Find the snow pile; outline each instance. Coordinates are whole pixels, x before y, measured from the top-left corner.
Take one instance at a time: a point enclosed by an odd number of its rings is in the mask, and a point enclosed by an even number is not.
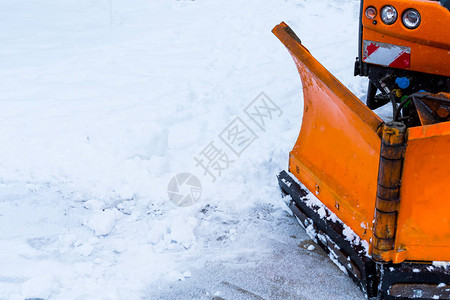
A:
[[[302,110],[299,76],[288,53],[271,32],[273,26],[284,20],[294,29],[311,52],[359,96],[365,91],[365,80],[351,76],[357,45],[359,1],[322,0],[265,1],[175,1],[71,0],[60,2],[46,0],[22,2],[6,0],[0,3],[1,46],[0,77],[0,229],[0,298],[89,299],[185,298],[244,297],[324,299],[362,299],[361,293],[318,249],[297,247],[307,236],[286,212],[278,190],[275,175],[287,165],[288,153],[298,135]],[[167,185],[175,175],[184,172],[193,173],[202,183],[200,200],[190,207],[177,207],[168,198]],[[211,142],[229,157],[230,163],[213,182],[195,160]],[[254,141],[238,155],[229,149],[220,136],[233,121],[244,123],[254,134]],[[244,111],[262,91],[281,111],[261,127]]]
[[[107,210],[101,211],[93,215],[88,222],[88,227],[93,230],[96,236],[105,236],[109,234],[115,226],[116,220],[118,218],[121,216],[120,212],[116,209]]]

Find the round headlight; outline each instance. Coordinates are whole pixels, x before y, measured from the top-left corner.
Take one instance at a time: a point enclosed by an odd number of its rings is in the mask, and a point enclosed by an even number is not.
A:
[[[387,25],[389,25],[394,24],[397,19],[397,15],[398,17],[397,11],[393,6],[389,5],[385,6],[381,9],[381,18],[383,22]]]
[[[366,9],[365,13],[366,17],[372,20],[376,17],[377,13],[377,11],[373,6],[370,6]]]
[[[403,13],[402,20],[404,26],[410,29],[414,29],[418,27],[420,25],[421,19],[420,13],[417,10],[413,9],[408,9]]]

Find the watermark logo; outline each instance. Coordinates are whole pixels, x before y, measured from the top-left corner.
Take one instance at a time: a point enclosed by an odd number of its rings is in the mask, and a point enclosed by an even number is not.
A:
[[[237,156],[240,156],[258,137],[251,129],[241,118],[237,117],[223,130],[219,137]]]
[[[282,111],[266,94],[262,92],[243,110],[249,118],[263,131],[265,131],[266,124],[269,120],[273,120],[275,117],[279,117],[282,115]]]
[[[265,93],[261,92],[252,102],[247,105],[243,111],[247,119],[252,121],[246,122],[239,116],[235,117],[218,136],[218,138],[210,142],[198,155],[194,156],[194,160],[197,168],[203,169],[203,175],[210,177],[213,183],[226,171],[235,160],[241,158],[241,155],[260,137],[255,133],[256,129],[265,133],[268,123],[281,116],[283,112]],[[216,144],[222,144],[222,147]]]
[[[176,205],[182,207],[186,207],[192,205],[199,200],[202,192],[202,186],[200,180],[194,175],[190,173],[180,173],[173,177],[169,183],[167,188],[169,199]]]
[[[261,92],[252,102],[247,105],[243,111],[247,119],[252,121],[246,122],[239,116],[235,117],[218,136],[219,140],[216,139],[212,141],[197,155],[193,157],[197,167],[203,168],[203,175],[210,177],[213,183],[226,171],[235,160],[241,158],[241,155],[260,137],[254,132],[257,130],[265,132],[268,124],[276,118],[280,117],[283,112],[265,93]],[[222,147],[215,144],[222,144]]]
[[[200,167],[204,170],[204,175],[208,175],[212,177],[212,182],[216,182],[216,175],[220,177],[223,171],[228,169],[230,165],[233,161],[229,159],[227,153],[221,149],[215,146],[213,140],[199,153],[199,157],[193,157],[196,162],[196,167]]]
[[[242,155],[259,137],[255,132],[261,134],[265,132],[269,123],[281,116],[283,112],[265,93],[261,92],[254,100],[245,107],[240,115],[235,117],[229,124],[196,155],[193,158],[195,162],[195,167],[201,169],[204,176],[209,177],[213,183],[227,171],[235,160],[240,159]],[[169,184],[168,188],[168,192],[170,200],[179,206],[189,206],[195,203],[200,197],[202,190],[201,184],[197,177],[189,173],[181,173],[174,177]]]

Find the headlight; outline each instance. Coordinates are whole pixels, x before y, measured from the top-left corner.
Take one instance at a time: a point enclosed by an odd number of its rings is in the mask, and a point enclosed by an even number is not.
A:
[[[372,20],[376,17],[377,13],[377,11],[374,7],[370,6],[366,9],[365,13],[366,17]]]
[[[420,13],[417,10],[413,9],[408,9],[403,13],[402,20],[404,26],[410,29],[414,29],[418,27],[420,25],[421,19]]]
[[[385,6],[381,9],[381,18],[383,22],[387,25],[390,25],[394,23],[397,19],[397,11],[393,6],[389,5]]]

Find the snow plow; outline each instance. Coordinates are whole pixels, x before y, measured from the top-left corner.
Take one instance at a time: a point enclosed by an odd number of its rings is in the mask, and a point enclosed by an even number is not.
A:
[[[366,103],[362,102],[318,62],[284,22],[274,27],[273,32],[289,51],[298,69],[303,85],[304,109],[301,131],[289,157],[289,169],[278,174],[278,182],[283,193],[290,196],[290,207],[299,222],[338,266],[354,280],[369,299],[450,299],[450,13],[448,3],[443,1],[363,0],[361,4],[359,52],[355,65],[355,75],[367,76],[369,80]],[[392,118],[384,121],[372,110],[389,103],[392,105]]]

